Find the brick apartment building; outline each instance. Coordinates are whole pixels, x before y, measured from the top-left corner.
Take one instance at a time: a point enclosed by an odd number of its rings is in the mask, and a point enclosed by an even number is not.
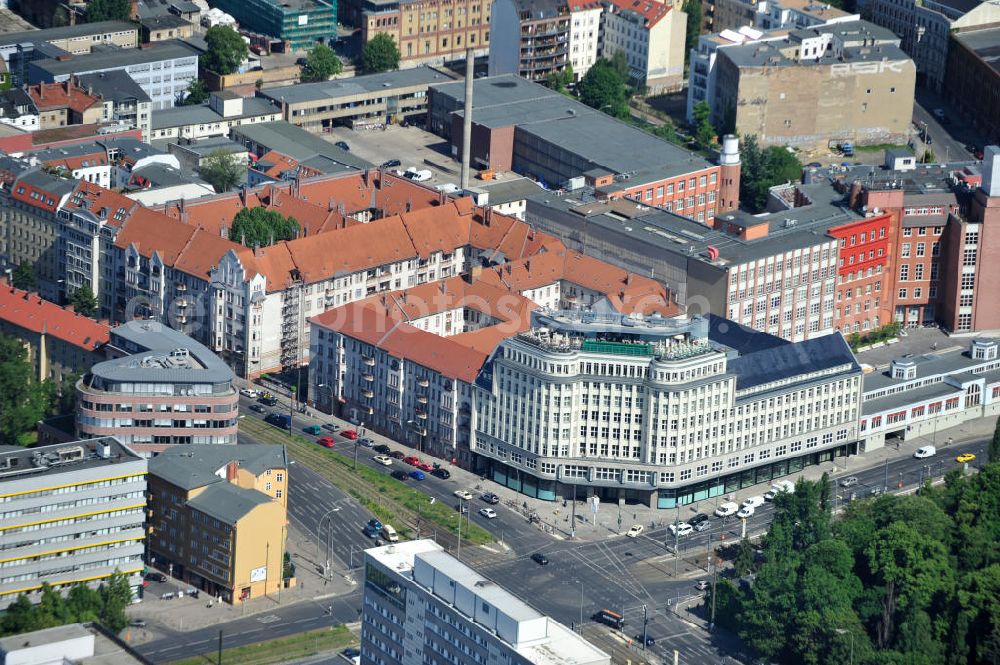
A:
[[[486,55],[489,49],[491,1],[487,0],[345,0],[339,3],[339,22],[361,29],[361,44],[366,44],[379,33],[386,33],[392,36],[400,52],[400,67],[405,68],[426,64],[440,64],[457,59],[463,59],[467,48],[473,49],[476,57]]]

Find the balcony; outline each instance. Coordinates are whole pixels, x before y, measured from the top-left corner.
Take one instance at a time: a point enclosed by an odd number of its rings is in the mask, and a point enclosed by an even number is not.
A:
[[[374,366],[375,364],[375,358],[372,356],[363,355],[362,358],[365,365],[370,366]]]
[[[188,286],[186,284],[182,283],[176,283],[175,286],[175,290],[178,292],[185,292],[188,290]]]
[[[181,298],[174,301],[177,308],[184,309],[189,306],[189,302],[186,298]]]
[[[421,404],[427,404],[428,402],[428,397],[425,395],[421,394],[416,397],[416,401]]]
[[[429,387],[429,380],[426,378],[418,378],[416,381],[417,385],[421,387],[425,388]]]
[[[361,393],[366,399],[370,399],[373,398],[374,394],[372,390],[366,389],[361,391]]]
[[[417,409],[419,410],[416,410],[416,418],[422,420],[427,420],[428,417],[427,412],[421,409]]]
[[[373,382],[374,378],[373,374],[369,373],[365,373],[362,377],[364,381],[369,382]]]

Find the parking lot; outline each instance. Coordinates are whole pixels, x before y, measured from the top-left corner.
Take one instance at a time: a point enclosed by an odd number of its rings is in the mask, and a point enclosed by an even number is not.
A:
[[[431,186],[448,183],[458,184],[460,179],[460,163],[450,155],[450,143],[420,127],[411,125],[406,127],[392,125],[381,129],[355,131],[344,127],[337,127],[321,136],[332,143],[343,141],[347,143],[352,153],[378,166],[391,159],[397,159],[401,162],[400,171],[410,167],[430,170],[434,177],[424,183]]]

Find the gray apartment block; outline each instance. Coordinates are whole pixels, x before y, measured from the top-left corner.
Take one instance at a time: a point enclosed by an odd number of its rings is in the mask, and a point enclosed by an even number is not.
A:
[[[422,665],[426,663],[461,665],[524,665],[536,663],[570,665],[609,665],[611,658],[565,626],[532,608],[520,599],[451,556],[432,540],[417,540],[366,550],[365,583],[362,616],[362,663],[378,665]]]
[[[0,608],[4,608],[24,592],[36,603],[43,582],[65,591],[77,582],[97,585],[117,570],[127,574],[134,589],[141,585],[145,532],[147,462],[112,437],[28,449],[15,449],[0,453]]]

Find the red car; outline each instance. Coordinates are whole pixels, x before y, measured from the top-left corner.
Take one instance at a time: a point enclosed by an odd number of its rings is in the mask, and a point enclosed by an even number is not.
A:
[[[415,466],[419,469],[426,471],[433,471],[433,465],[426,462],[419,462],[413,466]]]
[[[412,466],[417,466],[420,462],[419,458],[414,456],[404,457],[403,462]]]
[[[328,448],[333,448],[335,443],[332,437],[325,436],[318,439],[317,443]]]
[[[358,433],[354,430],[344,430],[340,432],[341,436],[350,440],[354,440],[358,438]]]

